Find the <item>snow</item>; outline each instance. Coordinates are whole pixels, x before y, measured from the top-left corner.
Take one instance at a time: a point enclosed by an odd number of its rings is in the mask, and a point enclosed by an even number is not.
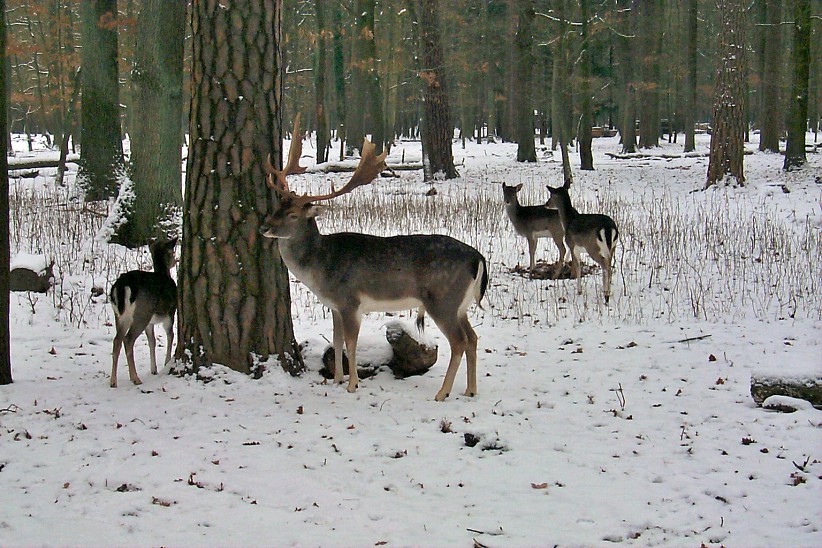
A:
[[[321,231],[360,229],[377,233],[447,232],[477,247],[488,258],[490,285],[481,308],[468,311],[479,337],[479,396],[464,398],[464,363],[448,401],[433,402],[447,364],[447,343],[431,321],[425,335],[439,342],[440,360],[426,375],[398,380],[387,370],[362,381],[356,394],[321,380],[319,358],[331,335],[331,316],[301,284],[292,279],[294,329],[299,341],[307,341],[309,373],[293,379],[272,363],[258,381],[215,364],[202,379],[149,374],[145,337],[134,348],[143,386],[131,386],[121,366],[119,389],[108,388],[113,330],[106,296],[91,297],[92,286],[108,288],[120,272],[146,263],[145,254],[97,243],[93,230],[73,256],[53,242],[22,238],[11,254],[36,248],[57,259],[58,297],[31,302],[24,294],[12,293],[10,322],[14,384],[0,387],[0,482],[3,492],[0,545],[84,545],[466,546],[629,545],[822,546],[822,412],[809,407],[788,415],[757,408],[748,393],[752,372],[817,374],[822,371],[820,265],[820,155],[810,154],[808,168],[784,174],[781,155],[757,153],[745,157],[746,187],[703,189],[707,157],[610,159],[604,152],[619,152],[617,137],[594,140],[596,172],[576,172],[572,196],[580,211],[609,213],[621,228],[610,308],[602,303],[599,271],[583,279],[583,295],[577,295],[575,280],[531,280],[510,272],[517,263],[527,264],[527,245],[506,219],[499,181],[524,184],[522,203],[544,202],[546,185],[561,180],[561,165],[543,146],[538,164],[516,164],[514,144],[453,146],[462,179],[437,183],[437,199],[456,204],[450,214],[437,214],[418,172],[401,172],[401,180],[384,179],[339,200],[320,221]],[[383,325],[398,318],[413,323],[415,310],[402,315],[369,314],[360,330],[364,348],[385,348]],[[291,186],[301,193],[339,183],[346,175],[298,175]],[[419,143],[399,143],[387,162],[420,162]],[[12,181],[12,189],[50,184],[54,170],[42,170],[44,177]],[[536,257],[554,262],[556,251],[542,240]],[[66,302],[83,303],[82,319],[70,316]],[[707,152],[708,136],[697,136],[698,152]],[[660,153],[678,153],[682,145],[662,145]]]
[[[18,253],[10,259],[10,270],[21,268],[29,270],[39,275],[43,273],[49,264],[46,256],[41,254],[34,254],[23,252]]]

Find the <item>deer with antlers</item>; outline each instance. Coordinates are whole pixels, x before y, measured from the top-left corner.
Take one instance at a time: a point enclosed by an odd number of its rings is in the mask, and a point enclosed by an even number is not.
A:
[[[388,312],[417,308],[419,312],[418,326],[426,312],[448,339],[451,355],[444,381],[435,399],[440,402],[449,396],[464,353],[467,361],[467,396],[477,395],[476,363],[478,338],[467,317],[467,311],[472,302],[480,304],[488,284],[486,261],[482,254],[471,246],[444,235],[405,235],[385,237],[349,232],[321,234],[315,219],[325,208],[317,203],[335,198],[369,183],[385,169],[385,153],[375,156],[375,146],[365,139],[360,162],[351,178],[342,188],[319,196],[299,195],[291,190],[286,181],[286,175],[305,171],[299,164],[301,142],[295,129],[286,168],[280,172],[266,162],[265,168],[269,175],[268,184],[278,197],[273,213],[265,219],[260,231],[263,236],[278,239],[280,253],[288,269],[311,290],[332,313],[335,366],[334,382],[343,383],[343,342],[348,353],[349,369],[348,392],[355,392],[359,382],[356,365],[356,348],[362,317],[367,312]]]

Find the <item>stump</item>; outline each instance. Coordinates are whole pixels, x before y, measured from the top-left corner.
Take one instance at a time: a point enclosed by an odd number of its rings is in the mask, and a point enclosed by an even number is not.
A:
[[[796,376],[787,375],[783,376],[759,374],[753,374],[751,378],[751,395],[758,406],[762,406],[763,402],[771,396],[779,395],[809,401],[816,409],[822,409],[822,375],[818,374],[814,375]]]
[[[11,269],[9,273],[9,290],[14,291],[23,292],[28,291],[32,292],[45,293],[52,287],[54,280],[54,275],[53,271],[54,261],[38,272],[34,269],[27,266],[22,266]]]
[[[419,341],[409,330],[413,329],[416,333],[416,328],[412,328],[399,321],[393,321],[386,326],[386,338],[393,349],[393,358],[389,364],[392,371],[397,378],[403,378],[426,373],[437,361],[438,349],[436,345]]]

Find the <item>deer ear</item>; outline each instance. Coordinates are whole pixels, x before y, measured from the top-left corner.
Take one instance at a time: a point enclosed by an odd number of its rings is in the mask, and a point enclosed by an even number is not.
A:
[[[320,215],[326,211],[326,206],[312,203],[304,205],[304,211],[307,218],[314,218]]]
[[[523,185],[522,183],[521,183],[516,186],[516,191],[518,192],[522,189]]]

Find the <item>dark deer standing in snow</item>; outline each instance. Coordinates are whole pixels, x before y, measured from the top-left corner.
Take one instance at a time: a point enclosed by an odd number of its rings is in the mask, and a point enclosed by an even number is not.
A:
[[[569,183],[566,177],[566,183],[562,187],[556,188],[547,185],[550,195],[545,207],[557,208],[565,233],[565,239],[572,255],[572,270],[577,280],[577,293],[582,294],[580,252],[583,248],[588,254],[602,269],[604,296],[605,303],[609,303],[613,259],[618,236],[618,230],[614,221],[606,215],[600,214],[581,214],[573,207],[569,194]]]
[[[407,235],[384,237],[348,232],[321,235],[315,218],[325,209],[315,202],[332,199],[369,183],[385,169],[384,154],[375,157],[375,146],[366,140],[363,147],[360,163],[350,180],[342,188],[320,196],[298,195],[290,190],[286,181],[286,174],[303,172],[299,164],[301,144],[296,130],[286,167],[282,172],[275,170],[268,161],[269,185],[279,196],[272,215],[266,218],[260,230],[264,236],[278,239],[280,253],[288,269],[312,291],[332,312],[335,365],[334,382],[343,383],[342,344],[346,345],[349,363],[348,392],[355,392],[359,382],[356,364],[356,348],[362,317],[366,312],[386,312],[418,308],[421,317],[427,312],[449,341],[451,355],[444,381],[435,399],[440,402],[449,396],[463,355],[467,358],[467,396],[477,395],[477,336],[468,319],[467,311],[472,302],[480,303],[488,284],[488,277],[485,258],[476,249],[450,237],[442,235]]]
[[[523,185],[510,186],[502,183],[504,200],[507,214],[516,232],[527,239],[529,254],[529,269],[533,274],[535,267],[535,256],[538,238],[552,238],[559,251],[559,257],[554,270],[553,279],[557,278],[561,271],[566,253],[566,249],[563,242],[564,232],[557,210],[539,206],[524,206],[520,204],[517,196]]]
[[[111,288],[109,296],[114,314],[116,331],[113,345],[110,384],[112,388],[117,388],[117,367],[121,348],[124,343],[130,379],[135,385],[143,384],[136,371],[133,351],[135,342],[141,333],[145,332],[149,345],[151,374],[157,374],[154,327],[155,324],[162,324],[167,334],[167,349],[164,364],[169,364],[173,341],[173,322],[177,307],[177,297],[176,284],[170,274],[170,269],[176,264],[175,251],[177,238],[167,242],[155,241],[150,246],[154,271],[150,272],[135,270],[121,275]]]

